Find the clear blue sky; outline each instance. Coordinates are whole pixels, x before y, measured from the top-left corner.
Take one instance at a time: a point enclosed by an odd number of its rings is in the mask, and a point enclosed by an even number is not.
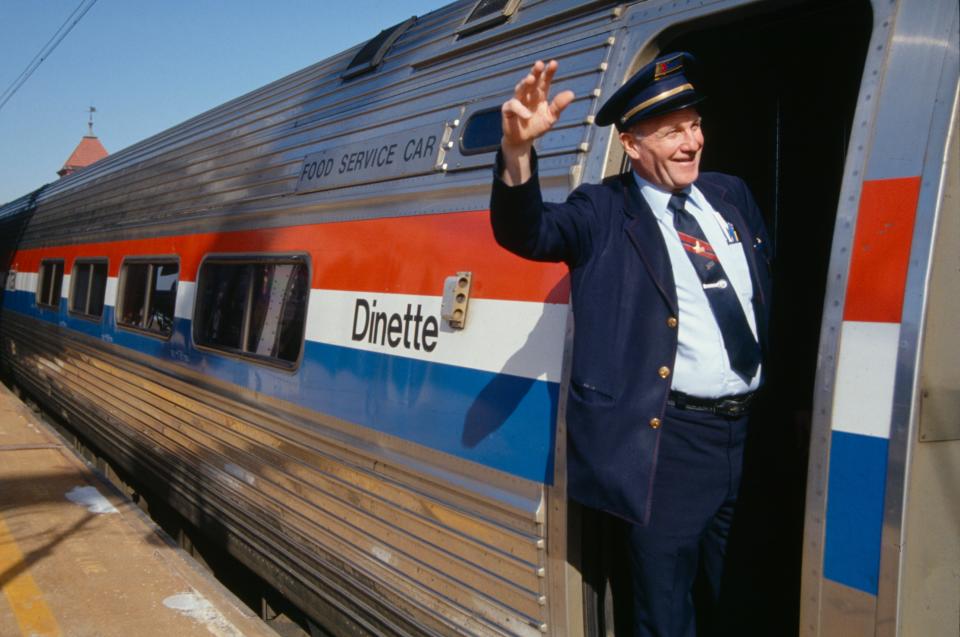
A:
[[[87,130],[87,107],[95,106],[94,132],[111,154],[211,108],[364,41],[388,26],[447,4],[450,0],[231,0],[99,0],[0,112],[0,205],[57,178],[56,174]],[[0,0],[0,92],[8,87],[77,6],[81,0]]]

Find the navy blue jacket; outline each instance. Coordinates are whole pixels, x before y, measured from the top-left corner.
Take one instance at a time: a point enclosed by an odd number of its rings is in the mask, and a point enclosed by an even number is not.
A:
[[[660,431],[672,379],[662,377],[661,368],[673,369],[677,351],[678,302],[670,259],[655,218],[630,173],[606,179],[602,184],[584,184],[571,193],[565,203],[543,203],[534,160],[534,176],[521,186],[509,187],[499,177],[501,161],[498,155],[491,200],[491,221],[496,240],[509,251],[532,260],[565,262],[570,270],[575,331],[573,359],[566,412],[568,495],[579,502],[641,524],[648,522]],[[744,247],[754,287],[754,307],[762,349],[766,352],[771,281],[769,243],[760,211],[743,180],[717,173],[702,173],[696,185],[715,209],[736,228]]]

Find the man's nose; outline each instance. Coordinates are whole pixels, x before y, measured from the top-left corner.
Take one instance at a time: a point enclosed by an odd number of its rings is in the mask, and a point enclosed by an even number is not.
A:
[[[684,131],[683,139],[681,143],[681,149],[685,151],[696,152],[702,145],[702,140],[697,132],[689,129]]]

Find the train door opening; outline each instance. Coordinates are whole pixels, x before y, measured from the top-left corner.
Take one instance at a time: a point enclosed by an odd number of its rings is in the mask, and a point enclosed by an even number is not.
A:
[[[870,3],[864,0],[819,0],[772,10],[752,7],[678,25],[661,33],[646,51],[639,52],[631,73],[661,53],[689,51],[698,59],[707,100],[700,105],[705,139],[701,170],[730,173],[745,178],[762,210],[775,248],[770,358],[762,401],[755,411],[745,464],[738,519],[730,537],[730,597],[723,602],[723,634],[796,635],[798,627],[807,454],[821,320],[833,232],[848,143],[872,26]],[[589,634],[629,634],[630,617],[625,598],[626,575],[615,566],[624,562],[615,522],[585,518],[583,529],[585,600]],[[608,547],[599,556],[596,546]]]

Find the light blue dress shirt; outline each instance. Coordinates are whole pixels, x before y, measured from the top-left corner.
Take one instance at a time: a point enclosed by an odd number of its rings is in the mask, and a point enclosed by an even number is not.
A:
[[[759,385],[761,370],[747,383],[732,370],[721,333],[699,277],[683,247],[673,223],[673,214],[667,206],[672,193],[658,188],[634,173],[635,178],[642,194],[655,216],[667,246],[677,292],[679,310],[678,325],[678,350],[672,377],[672,389],[697,397],[710,398],[746,393],[755,390]],[[695,186],[690,186],[685,209],[694,216],[712,247],[737,295],[755,338],[757,334],[756,319],[752,306],[753,288],[749,270],[741,241],[729,244],[726,222]]]

